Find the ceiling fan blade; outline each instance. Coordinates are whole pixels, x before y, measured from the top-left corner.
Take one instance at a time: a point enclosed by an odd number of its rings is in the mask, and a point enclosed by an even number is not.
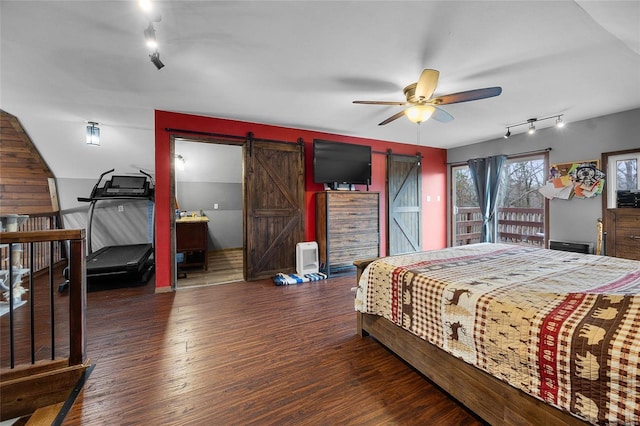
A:
[[[415,96],[417,100],[425,100],[430,99],[436,89],[439,77],[439,71],[431,69],[424,69],[421,74],[416,86],[415,92]]]
[[[445,95],[432,98],[427,102],[437,105],[444,105],[471,101],[493,97],[500,95],[502,91],[502,87],[491,87],[472,90]]]
[[[405,110],[401,111],[388,118],[380,123],[378,124],[381,125],[385,125],[403,116],[404,115],[404,111]]]
[[[431,119],[433,119],[439,122],[446,123],[451,121],[455,118],[450,114],[442,109],[435,107],[434,106],[435,110],[431,116]]]
[[[358,104],[382,105],[403,106],[409,104],[406,102],[384,101],[353,101],[353,103]]]

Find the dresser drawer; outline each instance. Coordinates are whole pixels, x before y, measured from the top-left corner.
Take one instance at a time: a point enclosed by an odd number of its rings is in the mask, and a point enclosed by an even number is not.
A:
[[[377,206],[374,210],[373,208],[364,210],[354,209],[340,211],[330,210],[328,217],[330,222],[341,221],[358,221],[377,220],[378,218]]]
[[[354,210],[354,205],[356,210],[362,211],[379,207],[378,206],[378,200],[379,198],[377,193],[353,192],[343,192],[339,193],[330,193],[328,197],[330,205],[330,209],[335,212],[344,211],[348,212]]]
[[[366,218],[368,219],[340,220],[330,222],[329,232],[331,235],[340,234],[356,234],[366,232],[378,232],[379,226],[377,218]]]
[[[616,216],[616,229],[624,228],[636,230],[636,235],[640,233],[640,209],[632,209],[636,211],[617,213]]]
[[[638,260],[640,260],[640,229],[633,229],[629,228],[625,229],[616,228],[615,236],[616,243],[615,252],[616,257]]]
[[[379,241],[379,237],[378,233],[369,233],[359,234],[353,233],[355,234],[345,234],[331,235],[329,239],[330,248],[346,248],[369,247],[373,246],[377,248]]]
[[[357,260],[376,258],[379,256],[379,251],[377,245],[376,247],[360,248],[343,248],[338,250],[332,251],[331,264],[333,266],[353,266],[353,262]]]

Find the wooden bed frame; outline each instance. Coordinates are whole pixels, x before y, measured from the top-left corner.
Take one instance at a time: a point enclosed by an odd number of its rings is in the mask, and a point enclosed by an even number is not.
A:
[[[359,335],[363,337],[370,335],[445,391],[484,420],[493,425],[587,425],[588,423],[568,413],[551,406],[521,391],[477,368],[455,357],[436,346],[418,337],[380,316],[357,312],[357,330]],[[370,259],[354,262],[357,268],[357,278],[358,282],[365,267],[375,259]]]

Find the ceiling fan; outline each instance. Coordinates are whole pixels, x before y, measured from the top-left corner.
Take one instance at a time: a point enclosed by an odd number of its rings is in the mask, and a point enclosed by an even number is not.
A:
[[[406,99],[404,102],[383,101],[353,101],[353,103],[360,104],[403,106],[409,106],[378,124],[385,125],[399,118],[405,114],[410,121],[419,124],[431,118],[440,122],[448,122],[454,119],[452,115],[437,106],[465,102],[499,96],[502,91],[502,87],[491,87],[466,91],[445,95],[432,97],[438,83],[439,71],[431,69],[424,69],[421,74],[419,80],[415,83],[410,84],[403,89]]]

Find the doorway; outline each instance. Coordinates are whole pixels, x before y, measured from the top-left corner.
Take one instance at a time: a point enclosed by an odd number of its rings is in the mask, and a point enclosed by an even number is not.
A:
[[[176,161],[184,162],[185,171],[189,169],[190,160],[187,155],[175,150],[214,145],[237,147],[241,160],[233,161],[216,157],[219,162],[212,164],[212,158],[200,153],[194,153],[193,158],[203,164],[201,173],[190,172],[198,177],[193,181],[201,181],[203,176],[210,176],[215,168],[225,169],[228,164],[241,164],[240,182],[228,182],[241,189],[235,191],[236,205],[242,206],[241,210],[236,209],[231,215],[235,226],[234,239],[241,238],[242,248],[243,280],[249,281],[272,277],[279,272],[293,272],[295,268],[295,246],[304,236],[304,146],[301,139],[296,143],[257,139],[250,133],[248,137],[236,140],[218,139],[189,139],[182,137],[171,137],[170,155],[173,160],[171,169],[170,194],[179,207],[179,211],[197,221],[205,217],[207,224],[212,222],[203,206],[213,205],[213,210],[223,210],[221,205],[211,198],[213,192],[206,188],[197,188],[193,198],[197,202],[187,210],[185,205],[180,205],[181,191],[176,174]],[[172,250],[175,258],[173,283],[175,287],[180,287],[177,276],[180,271],[176,244]],[[215,243],[217,223],[213,223],[214,228],[205,232]],[[199,252],[209,252],[208,242],[197,248]],[[172,239],[175,245],[177,224],[175,218]],[[200,259],[200,266],[207,270],[207,260]],[[226,224],[224,232],[230,231]],[[237,231],[242,223],[242,232]],[[183,146],[179,141],[187,141]]]
[[[197,223],[176,223],[176,234],[187,232],[189,238],[206,241],[191,247],[187,246],[177,238],[176,288],[232,283],[244,280],[243,266],[244,262],[243,223],[244,212],[243,207],[243,144],[229,144],[215,141],[181,138],[174,138],[174,192],[177,209],[183,217],[179,222],[191,220],[192,215]],[[194,250],[178,251],[180,243],[184,247],[190,248],[207,247],[205,252]]]

